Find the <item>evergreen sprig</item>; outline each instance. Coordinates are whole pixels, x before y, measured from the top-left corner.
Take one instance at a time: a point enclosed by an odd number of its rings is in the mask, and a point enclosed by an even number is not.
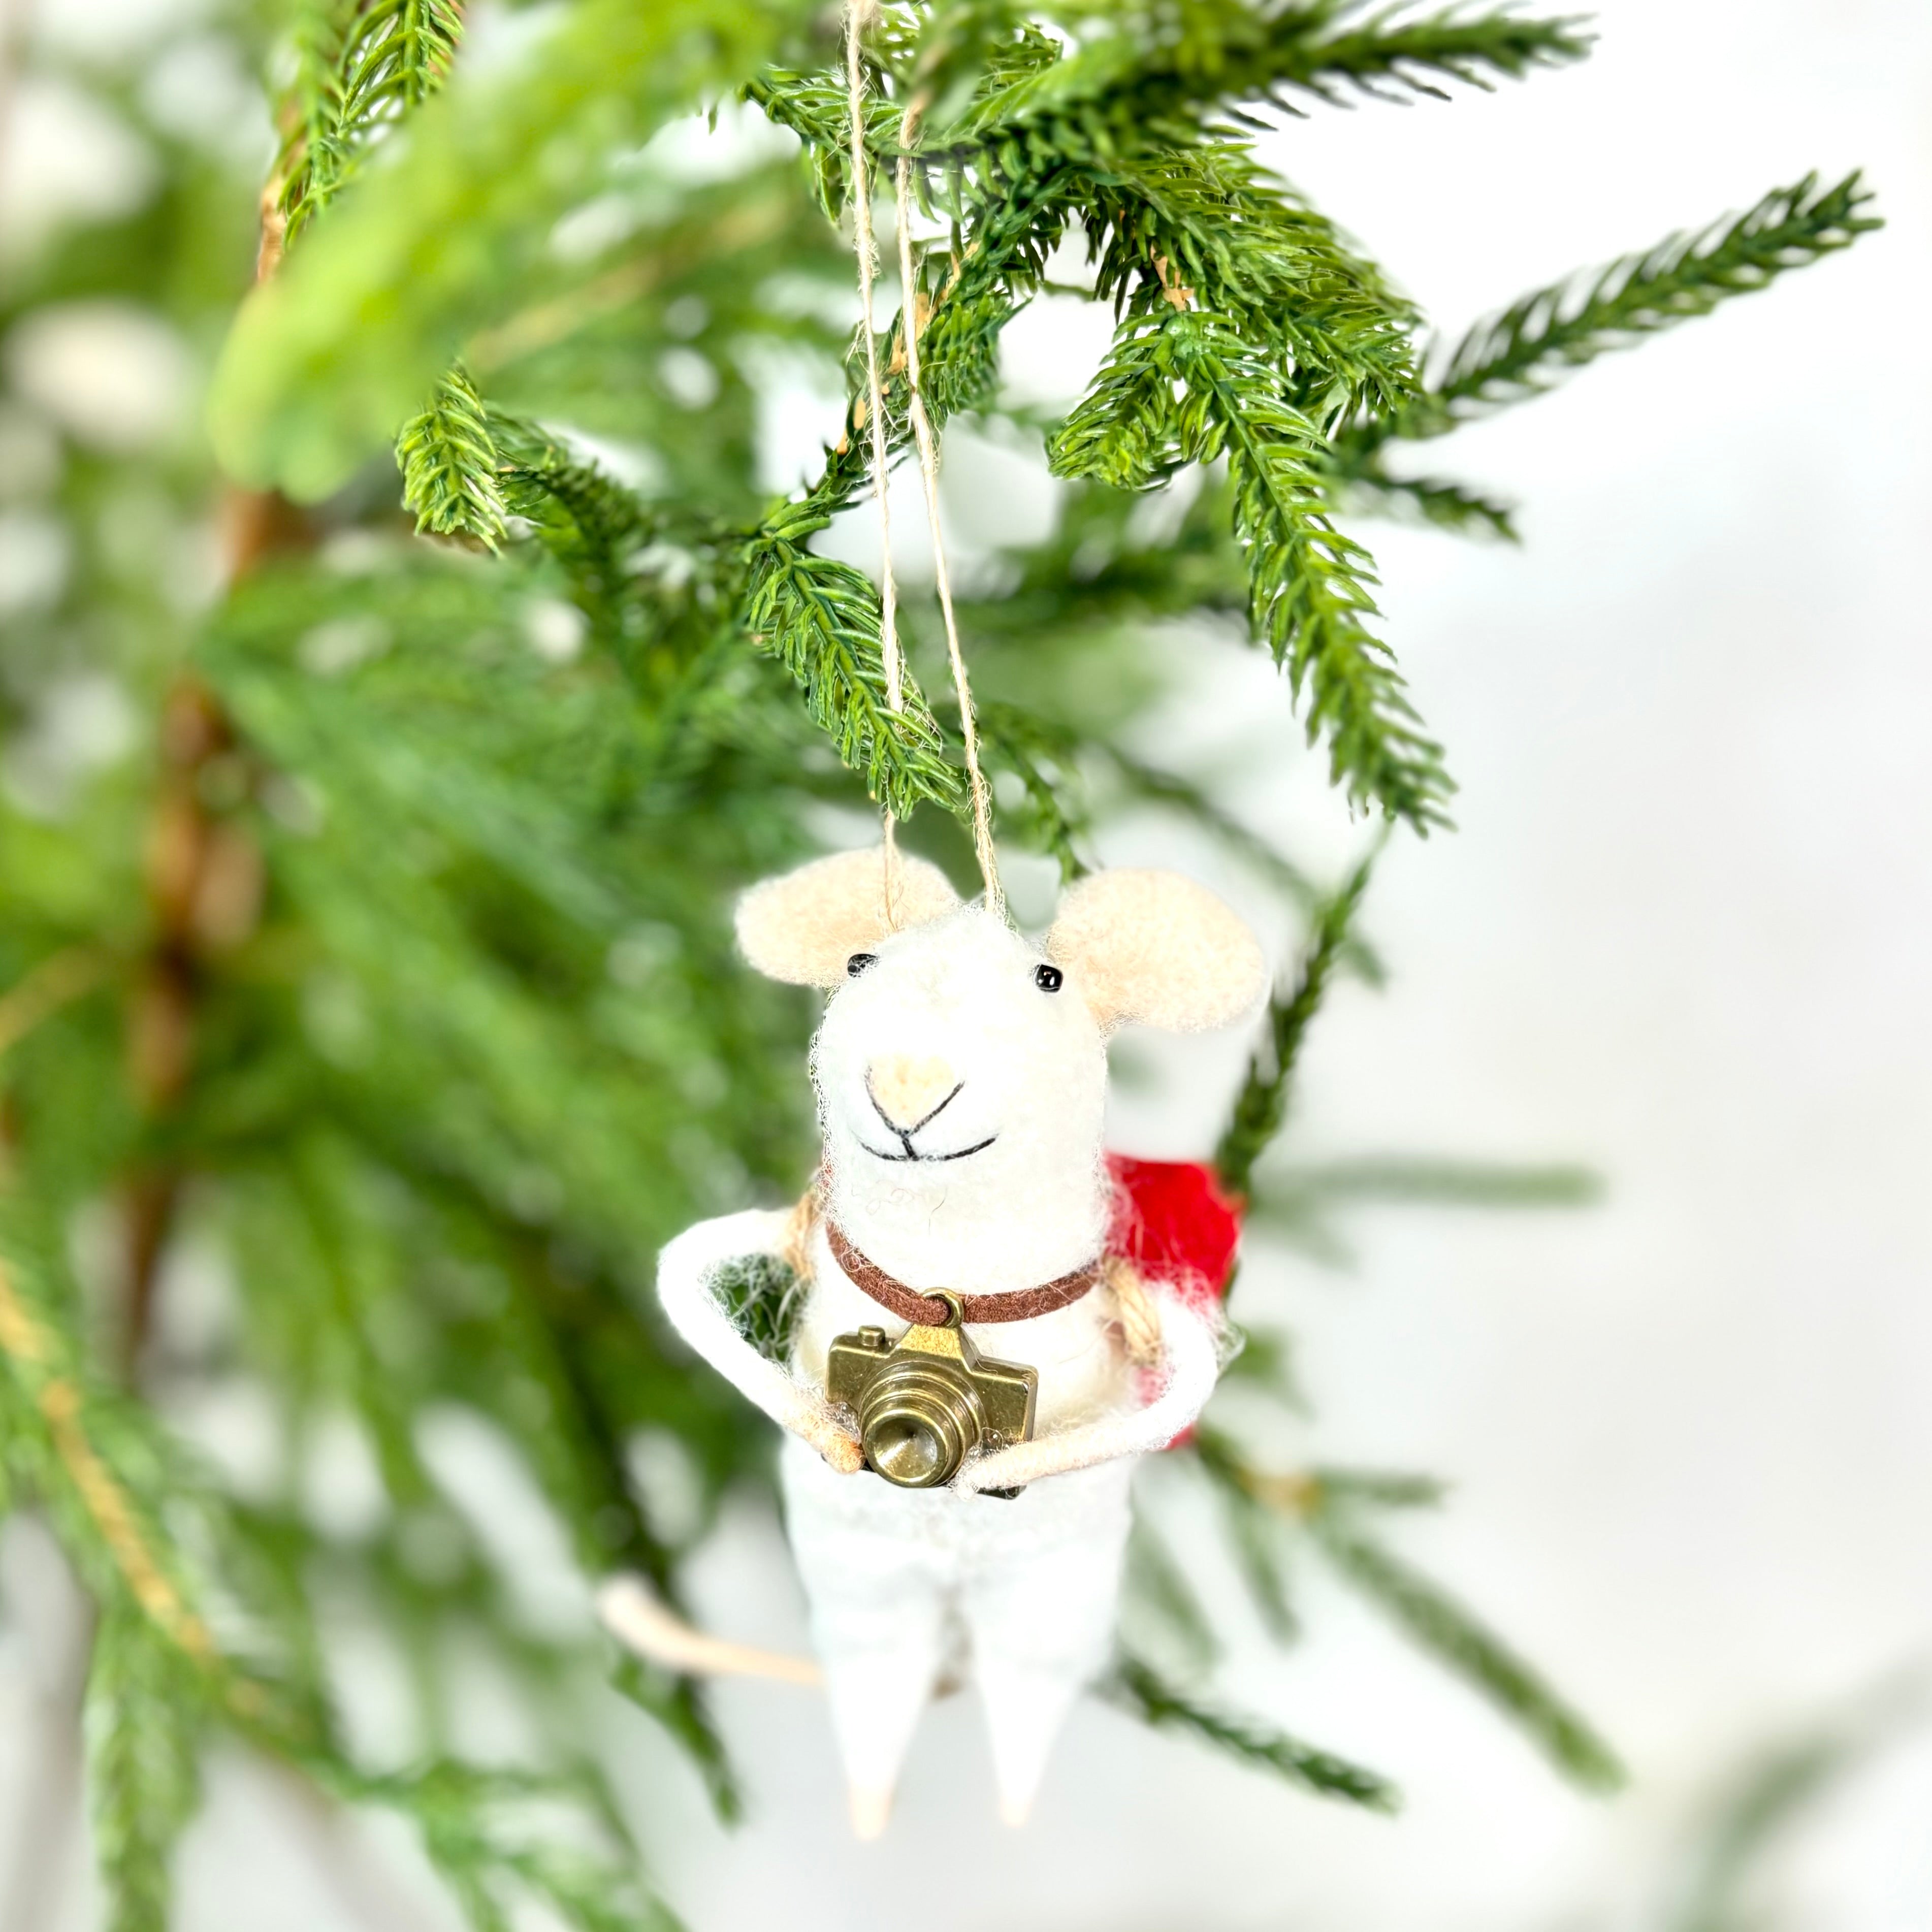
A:
[[[1424,832],[1447,822],[1444,806],[1451,787],[1437,746],[1419,731],[1385,645],[1368,629],[1373,578],[1368,554],[1334,526],[1320,470],[1328,448],[1318,430],[1290,400],[1281,370],[1222,317],[1176,306],[1124,323],[1092,388],[1052,442],[1049,456],[1056,473],[1142,489],[1172,475],[1180,464],[1228,459],[1236,534],[1247,555],[1251,625],[1287,670],[1294,694],[1307,698],[1307,735],[1328,740],[1332,776],[1358,805],[1376,807]]]
[[[1512,506],[1478,489],[1438,477],[1399,477],[1389,472],[1377,456],[1358,457],[1353,439],[1345,431],[1324,470],[1334,480],[1338,502],[1342,508],[1432,526],[1455,534],[1514,543],[1520,541]]]
[[[982,98],[944,137],[955,148],[983,144],[1106,162],[1144,146],[1184,144],[1223,118],[1247,118],[1238,104],[1265,102],[1292,113],[1297,92],[1336,103],[1353,91],[1387,99],[1409,93],[1441,95],[1446,80],[1478,86],[1586,56],[1591,41],[1574,18],[1534,19],[1506,10],[1475,16],[1457,8],[1416,18],[1399,8],[1382,8],[1353,28],[1347,23],[1369,10],[1358,0],[1316,0],[1316,4],[1262,8],[1235,0],[1186,0],[1186,4],[1120,9],[1102,32],[1054,64],[1036,69]]]
[[[1536,68],[1570,64],[1586,58],[1594,40],[1581,15],[1530,18],[1506,8],[1483,15],[1455,6],[1416,19],[1390,7],[1371,10],[1358,0],[1308,8],[1334,28],[1364,10],[1371,16],[1361,27],[1334,31],[1316,43],[1302,66],[1282,75],[1287,82],[1334,104],[1346,104],[1348,88],[1382,100],[1409,93],[1447,99],[1442,82],[1453,81],[1488,91],[1498,79],[1523,79]]]
[[[88,1784],[97,1858],[107,1899],[109,1932],[168,1932],[172,1892],[171,1867],[176,1844],[198,1809],[200,1795],[200,1758],[207,1724],[207,1688],[200,1673],[133,1604],[120,1600],[106,1608],[95,1631],[85,1714],[88,1749]]]
[[[1723,302],[1762,290],[1779,275],[1808,265],[1882,224],[1866,211],[1871,197],[1856,171],[1834,186],[1820,189],[1816,174],[1768,194],[1745,214],[1667,237],[1654,248],[1533,292],[1472,328],[1458,344],[1430,386],[1380,428],[1355,438],[1357,448],[1384,434],[1408,439],[1442,435],[1462,421],[1533,398],[1594,358],[1711,311]]]
[[[1106,1688],[1114,1700],[1156,1727],[1178,1730],[1321,1796],[1337,1798],[1376,1811],[1392,1812],[1400,1808],[1400,1793],[1388,1780],[1372,1771],[1252,1719],[1198,1702],[1169,1685],[1143,1661],[1124,1656]]]
[[[371,146],[377,133],[425,100],[447,80],[462,33],[462,13],[457,0],[336,0],[310,41],[320,69],[304,94],[310,111],[299,121],[299,142],[283,158],[280,206],[290,241],[339,192]]]
[[[854,567],[818,556],[804,548],[805,541],[822,523],[814,512],[802,512],[765,526],[749,558],[745,621],[758,644],[784,663],[802,692],[812,721],[830,738],[844,764],[863,777],[868,790],[884,808],[906,817],[925,800],[951,807],[962,796],[958,773],[945,760],[939,727],[909,674],[902,684],[903,709],[889,709],[878,601],[868,578]]]
[[[508,512],[499,475],[502,466],[484,408],[465,371],[458,365],[442,378],[428,410],[404,427],[397,442],[405,506],[415,514],[419,533],[468,538],[494,551],[504,538]]]
[[[1248,340],[1278,344],[1298,376],[1298,389],[1328,415],[1396,408],[1414,387],[1409,338],[1414,317],[1372,267],[1342,244],[1331,224],[1268,176],[1237,146],[1187,146],[1123,159],[1093,178],[1084,209],[1090,233],[1101,236],[1094,291],[1099,298],[1145,310],[1158,300],[1188,299],[1232,321]]]
[[[1479,1688],[1529,1734],[1570,1778],[1586,1789],[1610,1792],[1620,1787],[1627,1776],[1617,1756],[1591,1725],[1552,1690],[1544,1677],[1443,1588],[1348,1522],[1340,1513],[1323,1510],[1315,1516],[1310,1527],[1317,1544],[1345,1578],[1389,1614],[1410,1639]]]
[[[1371,877],[1372,860],[1364,860],[1348,876],[1340,890],[1319,906],[1292,988],[1271,998],[1268,1011],[1265,1039],[1252,1061],[1230,1113],[1229,1124],[1215,1150],[1214,1166],[1225,1186],[1242,1197],[1252,1191],[1255,1163],[1280,1132],[1286,1118],[1292,1082],[1303,1045],[1351,938],[1351,928]]]
[[[1343,1579],[1388,1613],[1409,1640],[1482,1691],[1533,1739],[1565,1774],[1586,1789],[1606,1792],[1621,1786],[1625,1775],[1616,1756],[1586,1720],[1552,1690],[1542,1676],[1445,1590],[1384,1546],[1363,1524],[1366,1511],[1432,1507],[1441,1499],[1441,1486],[1426,1478],[1342,1469],[1280,1477],[1256,1469],[1231,1438],[1213,1428],[1198,1430],[1192,1444],[1196,1462],[1222,1496],[1244,1553],[1243,1570],[1264,1626],[1281,1641],[1292,1638],[1295,1626],[1282,1587],[1280,1540],[1289,1531],[1303,1532]]]

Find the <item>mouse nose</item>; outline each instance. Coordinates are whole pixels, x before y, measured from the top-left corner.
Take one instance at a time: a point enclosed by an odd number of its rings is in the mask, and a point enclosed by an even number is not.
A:
[[[949,1061],[938,1057],[919,1058],[902,1054],[888,1054],[869,1061],[866,1072],[867,1087],[875,1106],[893,1129],[904,1134],[914,1132],[944,1108],[962,1084]]]

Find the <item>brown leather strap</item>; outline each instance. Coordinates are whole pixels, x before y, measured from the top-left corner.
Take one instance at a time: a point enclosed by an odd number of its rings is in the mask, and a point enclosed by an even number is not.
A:
[[[1102,1279],[1101,1265],[1097,1261],[1040,1286],[1010,1293],[958,1295],[963,1321],[968,1324],[1007,1323],[1032,1318],[1070,1305],[1087,1294]],[[840,1268],[863,1292],[898,1318],[910,1324],[941,1326],[950,1319],[945,1303],[910,1288],[881,1270],[850,1244],[836,1223],[828,1219],[824,1225],[832,1252]]]

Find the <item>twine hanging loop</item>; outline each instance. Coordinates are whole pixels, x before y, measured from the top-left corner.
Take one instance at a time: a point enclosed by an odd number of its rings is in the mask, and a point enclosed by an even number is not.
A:
[[[982,768],[976,712],[958,632],[938,501],[939,447],[922,397],[920,354],[920,294],[910,232],[911,161],[903,152],[897,160],[892,183],[902,297],[901,326],[912,427],[934,555],[935,578],[960,720],[976,854],[988,910],[1004,920],[1006,910],[992,832],[990,789]],[[881,640],[889,712],[904,711],[903,657],[897,629],[897,592],[892,562],[888,493],[889,449],[873,301],[877,258],[872,218],[869,161],[865,137],[866,87],[862,32],[874,9],[869,0],[850,0],[846,13],[846,56],[854,225],[868,387],[866,412],[882,548]],[[898,884],[894,818],[889,808],[884,813],[885,911],[889,929],[896,929]],[[900,146],[908,149],[916,133],[922,104],[915,98],[901,120]]]

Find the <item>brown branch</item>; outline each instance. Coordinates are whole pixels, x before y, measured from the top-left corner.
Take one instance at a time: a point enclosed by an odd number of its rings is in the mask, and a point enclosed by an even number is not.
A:
[[[26,1370],[32,1400],[45,1421],[56,1454],[131,1594],[143,1611],[178,1646],[205,1666],[217,1661],[217,1649],[206,1625],[187,1604],[149,1547],[130,1498],[89,1438],[82,1422],[82,1396],[75,1379],[59,1370],[57,1341],[28,1309],[4,1264],[0,1264],[0,1348]]]

